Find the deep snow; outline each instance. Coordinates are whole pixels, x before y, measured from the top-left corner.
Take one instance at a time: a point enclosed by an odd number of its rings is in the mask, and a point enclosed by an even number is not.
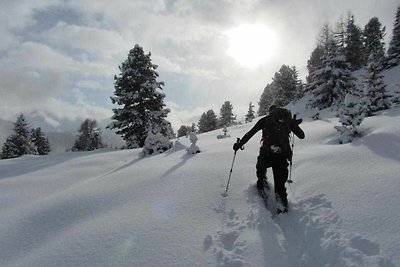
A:
[[[139,159],[140,150],[134,150],[63,153],[44,156],[24,156],[20,158],[0,161],[0,266],[247,266],[400,266],[400,198],[398,193],[400,186],[400,109],[396,108],[365,120],[361,126],[365,136],[349,144],[339,145],[335,143],[337,119],[329,114],[319,121],[305,120],[301,126],[307,135],[305,140],[295,140],[293,176],[294,183],[288,188],[290,213],[271,218],[257,194],[255,187],[255,163],[258,152],[260,133],[253,137],[242,151],[237,154],[227,197],[220,196],[225,190],[233,155],[232,144],[250,129],[255,122],[229,128],[231,138],[217,139],[221,130],[198,135],[198,146],[203,152],[190,156],[185,149],[191,144],[188,138],[177,139],[173,148],[165,153]],[[269,181],[273,178],[268,171]],[[274,206],[272,197],[269,205]]]

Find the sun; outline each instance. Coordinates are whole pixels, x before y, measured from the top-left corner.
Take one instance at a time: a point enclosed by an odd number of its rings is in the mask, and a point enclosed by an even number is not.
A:
[[[276,56],[278,42],[278,38],[275,32],[271,28],[264,24],[243,24],[226,32],[228,39],[229,45],[227,50],[227,54],[232,57],[241,65],[247,68],[254,69],[270,61],[275,54]]]

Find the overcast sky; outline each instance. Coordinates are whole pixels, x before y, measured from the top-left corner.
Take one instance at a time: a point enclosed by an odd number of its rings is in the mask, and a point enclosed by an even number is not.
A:
[[[370,18],[376,16],[386,28],[387,38],[390,38],[396,10],[399,4],[398,0],[229,0],[222,1],[210,0],[125,0],[121,1],[93,0],[0,0],[0,118],[15,121],[17,113],[41,112],[49,118],[60,119],[109,118],[112,114],[112,105],[109,97],[114,94],[113,77],[119,73],[118,67],[126,58],[130,49],[139,44],[147,52],[152,52],[152,62],[158,66],[159,79],[165,82],[166,105],[172,110],[168,118],[176,129],[182,124],[192,124],[204,112],[212,108],[218,114],[222,104],[228,99],[233,104],[235,113],[241,118],[246,114],[250,100],[256,105],[265,86],[283,64],[296,66],[303,78],[306,74],[306,63],[316,43],[316,38],[323,24],[329,21],[333,26],[342,15],[345,19],[349,10],[353,13],[357,24],[363,28]],[[236,57],[227,51],[239,40],[247,38],[246,32],[251,32],[251,25],[261,25],[261,43],[269,53],[265,59],[252,65],[243,61],[253,56],[245,51]],[[232,37],[231,33],[244,25],[250,26]],[[250,53],[255,52],[255,48],[246,50]],[[271,40],[267,45],[262,43]]]

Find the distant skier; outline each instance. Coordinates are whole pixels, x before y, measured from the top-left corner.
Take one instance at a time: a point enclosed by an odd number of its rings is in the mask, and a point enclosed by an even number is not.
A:
[[[286,213],[288,210],[288,202],[285,184],[288,178],[288,162],[291,162],[293,154],[290,145],[290,133],[293,132],[299,139],[304,139],[305,135],[303,131],[298,125],[303,121],[292,116],[289,110],[272,105],[269,109],[269,114],[258,121],[253,128],[249,131],[237,142],[233,145],[233,149],[236,151],[246,144],[258,131],[262,130],[262,143],[257,160],[256,168],[257,182],[257,188],[260,190],[268,189],[266,173],[268,167],[272,167],[274,180],[274,186],[278,213]]]

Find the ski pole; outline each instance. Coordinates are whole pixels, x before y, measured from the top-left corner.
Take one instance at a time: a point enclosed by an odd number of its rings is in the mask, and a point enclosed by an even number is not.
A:
[[[233,169],[235,159],[237,151],[238,150],[235,150],[233,158],[231,167],[229,176],[227,184],[225,191],[225,196],[228,190],[231,177]],[[237,143],[241,142],[240,141],[240,138],[237,138]],[[244,150],[244,147],[239,148],[242,150]]]
[[[235,151],[234,154],[231,167],[229,176],[227,184],[225,191],[225,194],[228,190],[228,189],[232,173],[235,159],[237,151]]]
[[[291,146],[292,150],[292,156],[290,161],[289,174],[289,179],[286,181],[290,184],[289,185],[294,182],[293,181],[291,178],[292,176],[292,167],[293,163],[294,149],[294,133],[292,133],[292,142]]]

